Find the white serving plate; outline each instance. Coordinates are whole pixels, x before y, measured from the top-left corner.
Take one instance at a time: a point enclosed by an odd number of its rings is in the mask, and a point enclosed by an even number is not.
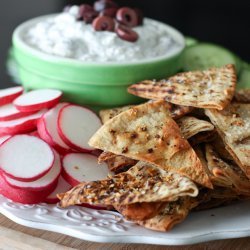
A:
[[[169,232],[165,233],[148,230],[124,219],[121,215],[115,212],[100,210],[95,210],[76,206],[66,209],[62,209],[54,205],[43,204],[35,205],[24,205],[13,202],[0,195],[0,213],[17,223],[28,227],[52,231],[68,235],[85,240],[99,242],[134,243],[140,243],[160,245],[178,245],[191,244],[220,239],[236,238],[250,236],[250,201],[230,205],[226,207],[191,213],[187,220]]]

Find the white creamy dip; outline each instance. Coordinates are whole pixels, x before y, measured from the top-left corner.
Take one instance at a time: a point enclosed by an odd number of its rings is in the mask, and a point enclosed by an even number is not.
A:
[[[179,50],[182,45],[175,41],[164,24],[155,21],[150,19],[144,18],[144,25],[133,28],[139,34],[139,39],[135,42],[128,42],[119,38],[115,32],[103,31],[95,31],[91,24],[86,24],[82,21],[77,21],[78,6],[72,6],[68,13],[63,13],[49,17],[38,22],[27,30],[23,35],[23,39],[26,43],[34,48],[44,52],[48,54],[68,58],[76,59],[87,62],[127,62],[144,60],[166,55],[175,51]]]

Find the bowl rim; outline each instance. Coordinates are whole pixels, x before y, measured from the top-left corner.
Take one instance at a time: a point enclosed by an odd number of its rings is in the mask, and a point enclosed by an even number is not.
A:
[[[78,59],[56,56],[58,55],[51,55],[37,49],[29,45],[23,41],[21,35],[27,28],[36,23],[45,19],[50,18],[59,14],[60,13],[54,14],[45,15],[33,18],[26,21],[17,26],[14,31],[12,37],[12,42],[14,47],[22,50],[33,55],[33,56],[41,58],[43,60],[60,64],[69,64],[79,66],[100,66],[104,67],[109,66],[122,66],[141,65],[145,64],[154,63],[167,60],[172,58],[180,54],[184,50],[185,46],[185,39],[182,33],[175,28],[169,25],[159,21],[153,19],[147,18],[146,19],[165,26],[168,31],[171,35],[180,45],[176,50],[171,51],[165,55],[143,60],[141,60],[130,62],[125,61],[119,62],[115,61],[103,62],[88,62],[90,61],[85,62]]]

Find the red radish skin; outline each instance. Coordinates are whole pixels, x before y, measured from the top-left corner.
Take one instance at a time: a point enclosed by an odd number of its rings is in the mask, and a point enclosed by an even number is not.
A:
[[[58,153],[54,151],[55,159],[54,163],[52,167],[46,175],[35,181],[31,182],[23,182],[15,180],[14,180],[3,174],[3,176],[8,184],[15,188],[21,188],[26,190],[35,191],[40,191],[45,190],[55,182],[57,182],[58,179],[61,173],[61,161],[60,157]]]
[[[9,104],[5,104],[7,105],[0,106],[0,121],[7,121],[16,119],[24,117],[35,113],[33,112],[22,112],[15,108],[15,106],[11,103]]]
[[[42,134],[48,135],[43,139],[49,139],[47,142],[56,149],[64,154],[70,151],[71,151],[69,146],[62,140],[58,132],[57,127],[57,122],[59,113],[61,109],[67,105],[69,104],[67,103],[59,103],[52,109],[46,112],[41,118],[42,121],[43,119],[43,124],[41,130],[42,130],[41,133]]]
[[[8,134],[13,135],[17,134],[26,133],[30,132],[36,129],[38,119],[43,115],[46,110],[42,110],[32,115],[9,121],[6,121],[0,122],[0,134],[2,135],[6,135]]]
[[[64,178],[70,185],[75,186],[79,184],[79,183],[93,181],[103,179],[112,173],[108,170],[108,166],[104,163],[99,165],[97,161],[97,157],[87,153],[69,153],[63,157],[62,162],[63,169],[62,170],[62,175]]]
[[[50,204],[54,204],[60,201],[59,200],[57,197],[57,194],[62,193],[69,191],[69,190],[73,187],[65,181],[62,177],[59,177],[58,183],[56,188],[52,193],[48,195],[44,201],[45,202]]]
[[[5,141],[11,137],[10,135],[4,135],[6,136],[1,136],[0,139],[0,145],[5,142]]]
[[[40,110],[46,108],[50,108],[54,106],[59,103],[62,93],[61,91],[52,89],[37,89],[39,90],[34,90],[26,93],[18,97],[13,103],[17,109],[23,112],[31,112]]]
[[[38,132],[39,131],[34,131],[30,133],[29,134],[29,135],[34,136],[40,138],[41,138]],[[0,140],[1,140],[1,139],[0,138]]]
[[[53,151],[47,143],[40,139],[34,136],[26,135],[15,135],[6,140],[0,147],[0,167],[6,176],[19,181],[29,182],[37,180],[47,174],[54,164],[55,156]]]
[[[42,118],[42,117],[38,120],[37,125],[37,130],[40,137],[42,139],[46,142],[51,146],[53,147],[54,145],[52,140],[49,134],[47,133],[44,122]]]
[[[19,87],[13,87],[5,89],[0,90],[0,106],[10,103],[13,101],[19,96],[23,93],[23,87],[17,86]]]
[[[69,104],[61,109],[59,113],[58,120],[58,132],[63,141],[71,147],[76,150],[87,153],[92,151],[95,149],[88,145],[88,142],[91,137],[102,125],[100,120],[98,116],[91,110],[84,107],[72,104]]]
[[[14,188],[8,184],[2,176],[0,173],[0,194],[13,201],[16,202],[24,204],[37,204],[43,202],[44,202],[45,198],[56,188],[57,182],[56,180],[51,186],[48,186],[46,190],[40,191],[30,191],[17,188]]]

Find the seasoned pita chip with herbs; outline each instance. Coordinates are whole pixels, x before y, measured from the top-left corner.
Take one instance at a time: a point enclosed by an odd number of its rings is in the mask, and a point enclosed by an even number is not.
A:
[[[116,116],[104,124],[93,136],[88,143],[93,147],[119,155],[122,155],[135,160],[139,160],[152,163],[165,170],[179,173],[188,177],[194,181],[211,189],[212,185],[206,173],[203,168],[201,163],[196,154],[186,139],[184,139],[177,124],[175,122],[171,117],[164,101],[157,101],[136,106]]]
[[[195,118],[196,117],[186,116],[177,120],[176,123],[179,125],[181,133],[184,137],[184,138],[188,139],[201,132],[214,130],[214,126],[209,122]]]
[[[192,107],[177,105],[169,103],[166,102],[166,107],[170,112],[171,116],[173,119],[177,119],[182,117],[187,114],[193,111],[193,107]],[[107,122],[109,120],[123,112],[128,110],[135,106],[133,105],[128,105],[130,106],[119,107],[111,109],[101,110],[99,113],[99,115],[103,124]]]
[[[145,227],[145,228],[154,230],[159,231],[168,231],[172,229],[175,225],[180,223],[185,220],[191,209],[192,209],[198,205],[198,204],[194,199],[187,197],[183,197],[178,200],[173,202],[167,203],[162,211],[154,217],[146,220],[139,220],[135,222],[140,225]]]
[[[167,172],[155,166],[140,162],[136,165],[126,172],[115,175],[103,180],[80,184],[64,194],[57,195],[60,200],[60,207],[66,207],[72,205],[85,203],[118,206],[147,202],[159,202],[174,201],[183,196],[190,196],[194,197],[198,195],[198,190],[195,184],[189,179],[176,173]]]
[[[225,145],[227,150],[235,161],[241,168],[248,178],[250,178],[250,104],[232,103],[225,110],[221,111],[214,110],[210,109],[206,110],[206,114],[217,129]]]
[[[172,77],[158,81],[154,81],[146,80],[132,85],[128,88],[128,92],[135,95],[145,98],[157,100],[158,99],[163,99],[171,103],[188,106],[202,108],[208,108],[222,110],[230,103],[234,95],[236,80],[236,74],[234,66],[230,64],[220,68],[213,68],[202,71],[196,71],[180,73]]]

